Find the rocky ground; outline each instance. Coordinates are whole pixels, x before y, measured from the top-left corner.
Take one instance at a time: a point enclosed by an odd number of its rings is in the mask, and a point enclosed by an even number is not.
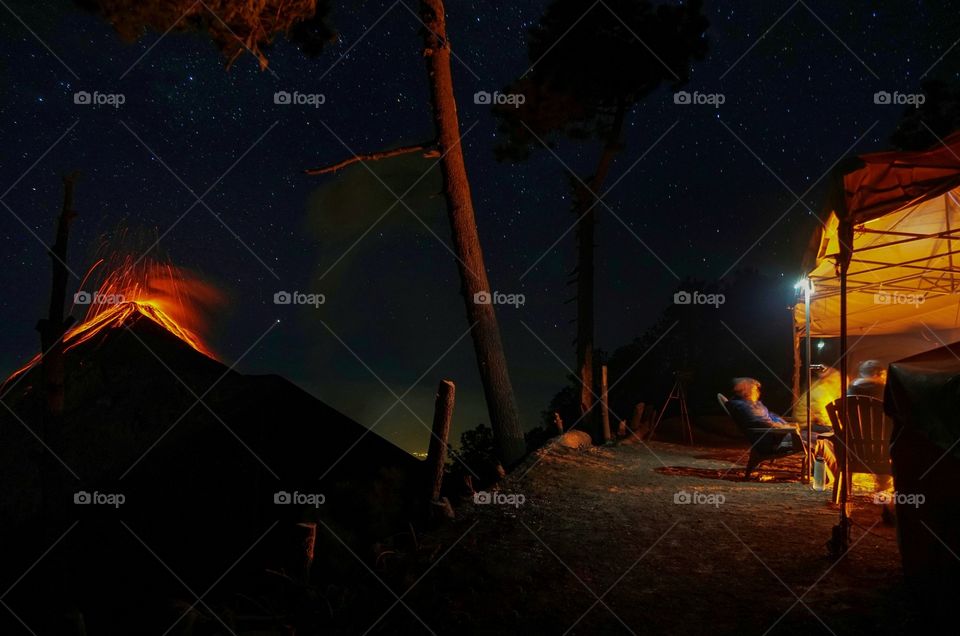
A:
[[[852,499],[852,547],[840,560],[829,557],[827,544],[840,513],[829,491],[817,492],[798,481],[799,460],[785,457],[747,481],[742,480],[747,448],[718,439],[714,446],[695,446],[639,441],[600,447],[567,448],[553,442],[528,458],[491,492],[478,499],[453,501],[457,517],[426,532],[411,527],[372,545],[354,541],[325,522],[318,529],[312,584],[306,586],[274,572],[223,582],[200,604],[184,594],[155,624],[173,636],[285,636],[311,634],[541,635],[546,634],[757,635],[896,635],[927,632],[903,580],[894,527],[881,521],[881,507],[862,491]]]
[[[916,619],[901,577],[895,529],[881,521],[880,508],[862,494],[852,504],[852,549],[839,561],[829,559],[826,544],[840,513],[827,492],[816,492],[794,479],[796,464],[764,470],[759,480],[741,481],[744,449],[693,447],[653,442],[574,450],[552,446],[531,457],[500,486],[500,503],[459,505],[457,521],[423,541],[436,543],[430,566],[394,590],[401,601],[390,595],[370,614],[369,623],[380,618],[370,633],[511,634],[900,634],[915,631]]]

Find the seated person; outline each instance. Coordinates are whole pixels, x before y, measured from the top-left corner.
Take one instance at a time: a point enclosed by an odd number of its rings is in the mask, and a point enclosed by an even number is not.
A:
[[[810,408],[811,426],[814,433],[822,434],[832,432],[832,425],[826,410],[827,405],[839,398],[842,384],[839,371],[833,368],[820,365],[814,365],[810,368],[819,367],[819,370],[815,372],[810,391]],[[794,407],[793,417],[805,432],[807,417],[807,396],[805,392]]]
[[[768,408],[760,401],[760,382],[752,378],[742,377],[734,379],[732,388],[733,396],[727,403],[727,407],[735,421],[748,428],[787,428],[797,430],[796,425],[788,422],[780,416],[770,412]],[[792,436],[785,435],[780,447],[791,448],[793,443]]]
[[[859,365],[858,376],[850,385],[847,390],[847,396],[864,396],[882,400],[883,398],[886,376],[886,370],[881,362],[875,360],[866,360]]]
[[[798,432],[798,436],[786,435],[778,448],[794,449],[794,438],[802,440],[799,436],[798,426],[771,412],[760,400],[760,383],[755,378],[734,378],[732,391],[734,395],[727,403],[727,407],[734,420],[747,427],[756,428],[766,427],[773,428],[788,428]],[[826,467],[826,481],[832,482],[838,472],[833,446],[828,433],[815,439],[815,455],[823,455]]]
[[[880,361],[871,359],[863,362],[859,365],[857,378],[853,380],[847,390],[847,396],[864,396],[883,400],[887,372],[884,366]],[[892,475],[874,475],[876,490],[893,490],[894,486]],[[892,504],[886,503],[881,513],[883,520],[888,524],[892,524],[893,514],[894,509]]]

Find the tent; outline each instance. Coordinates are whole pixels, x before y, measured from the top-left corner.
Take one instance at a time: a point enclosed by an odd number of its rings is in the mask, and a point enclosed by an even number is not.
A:
[[[839,338],[841,331],[841,263],[848,258],[846,301],[846,333],[850,339],[850,366],[864,359],[873,358],[888,362],[960,339],[960,231],[960,131],[929,150],[917,152],[883,152],[864,155],[842,167],[829,194],[823,222],[817,227],[805,258],[804,270],[812,285],[810,336],[817,338]],[[805,305],[801,301],[793,310],[798,333],[805,334]]]
[[[870,153],[844,162],[834,173],[820,227],[815,230],[804,263],[809,301],[794,306],[796,358],[795,387],[799,382],[799,345],[801,336],[839,339],[840,370],[846,386],[860,361],[873,357],[887,363],[960,340],[960,227],[960,131],[925,151]],[[841,529],[846,529],[845,506],[841,506]],[[842,394],[841,412],[845,412],[847,402]],[[842,548],[846,545],[847,533],[843,531]]]

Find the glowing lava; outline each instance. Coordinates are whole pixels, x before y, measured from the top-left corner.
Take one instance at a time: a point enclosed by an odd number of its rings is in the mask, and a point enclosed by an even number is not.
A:
[[[201,336],[206,326],[206,311],[223,302],[222,294],[215,288],[199,279],[187,270],[153,260],[144,259],[137,261],[130,257],[124,257],[103,276],[96,292],[81,291],[74,295],[74,306],[87,306],[86,314],[80,323],[70,329],[64,338],[65,351],[68,351],[113,329],[124,328],[137,316],[144,316],[155,322],[200,353],[212,358],[216,358]],[[100,258],[87,273],[81,287],[89,280],[98,278],[95,273],[106,261]],[[33,367],[41,359],[38,354],[26,365],[11,375],[8,382]]]

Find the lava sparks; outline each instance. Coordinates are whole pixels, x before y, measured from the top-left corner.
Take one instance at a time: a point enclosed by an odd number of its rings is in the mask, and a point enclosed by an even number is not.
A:
[[[97,260],[87,272],[81,284],[81,290],[74,294],[72,309],[86,306],[86,311],[82,320],[68,331],[64,338],[66,352],[113,329],[126,327],[135,316],[145,316],[158,324],[200,353],[212,358],[217,359],[204,337],[208,324],[207,315],[209,310],[223,304],[224,296],[218,289],[202,280],[189,270],[154,259],[124,256]],[[7,383],[35,366],[41,358],[37,355],[8,378]],[[100,281],[95,292],[84,291],[91,281]]]
[[[127,255],[116,267],[109,267],[95,293],[79,292],[74,296],[74,305],[87,304],[88,308],[82,322],[71,330],[65,338],[66,350],[70,349],[90,340],[107,329],[125,326],[130,317],[140,313],[156,322],[198,351],[210,357],[216,358],[201,335],[206,331],[205,309],[222,303],[222,293],[187,270],[168,263],[145,259],[135,260]],[[84,280],[96,278],[95,273],[106,262],[102,258],[93,265]]]

